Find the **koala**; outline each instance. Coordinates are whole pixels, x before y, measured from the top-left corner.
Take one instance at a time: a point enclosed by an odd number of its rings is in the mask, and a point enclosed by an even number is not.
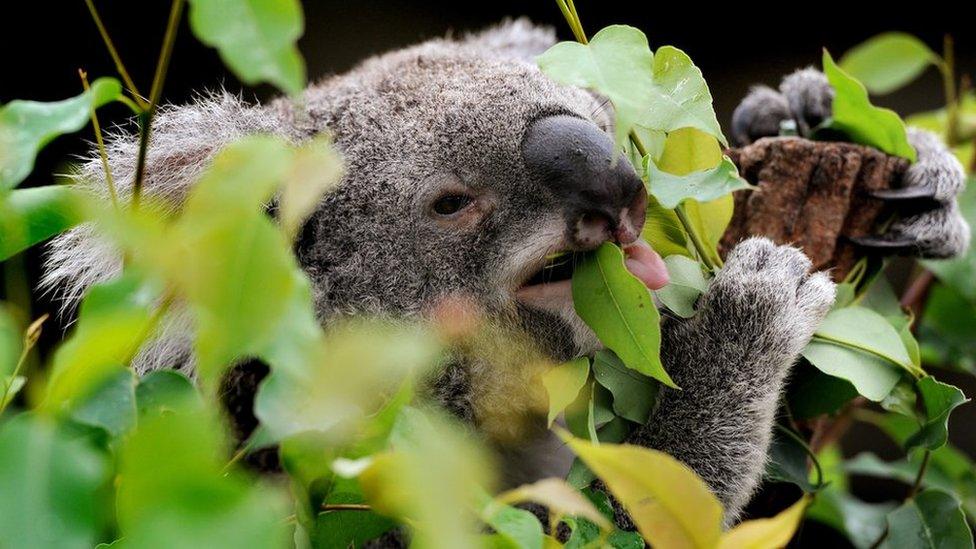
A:
[[[600,95],[549,80],[532,60],[556,42],[554,31],[517,19],[458,39],[438,39],[369,59],[346,74],[327,78],[305,90],[303,101],[276,100],[255,106],[229,94],[207,95],[188,105],[163,107],[155,120],[146,167],[145,192],[178,203],[212,156],[225,144],[246,134],[267,133],[300,143],[327,131],[346,160],[346,174],[338,187],[324,197],[303,228],[294,250],[312,284],[316,311],[324,325],[346,315],[389,315],[406,319],[427,318],[447,296],[463,295],[516,340],[527,341],[552,363],[594,353],[601,344],[574,312],[568,274],[539,277],[547,256],[557,252],[585,252],[612,240],[626,249],[628,268],[651,289],[661,288],[668,278],[661,259],[639,238],[646,204],[645,186],[613,142],[613,109]],[[793,364],[834,301],[834,284],[796,248],[753,237],[735,246],[690,319],[666,318],[662,326],[662,361],[681,390],[662,389],[649,421],[630,435],[628,442],[665,451],[694,469],[722,501],[731,524],[761,481],[779,396]],[[565,474],[572,459],[518,394],[525,390],[525,372],[500,369],[485,357],[470,353],[454,359],[429,389],[434,398],[497,446],[509,484]],[[968,233],[953,199],[962,187],[962,169],[934,138],[914,132],[919,158],[890,200],[927,195],[938,206],[903,220],[866,245],[942,257],[963,251]],[[71,308],[89,286],[119,274],[121,260],[89,227],[81,226],[51,242],[43,282]],[[827,115],[829,90],[819,75],[791,78],[781,94],[765,88],[750,95],[736,114],[733,131],[748,140],[777,133],[782,119],[812,122]],[[140,353],[133,366],[140,372],[177,365],[192,370],[191,338],[186,321],[175,318]],[[136,137],[121,132],[109,139],[108,156],[118,182],[132,180],[137,148]],[[532,417],[532,427],[503,437],[491,419],[500,410]],[[78,181],[99,194],[105,186],[95,157],[81,166]],[[622,512],[617,521],[625,527],[630,522]]]

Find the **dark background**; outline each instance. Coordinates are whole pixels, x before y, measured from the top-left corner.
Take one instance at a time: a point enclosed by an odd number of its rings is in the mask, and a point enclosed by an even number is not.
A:
[[[882,8],[851,2],[714,4],[577,0],[580,15],[589,35],[609,24],[624,23],[640,27],[648,36],[652,47],[668,44],[684,49],[701,69],[710,86],[720,122],[727,126],[733,108],[755,82],[775,85],[783,74],[809,64],[819,65],[820,49],[825,46],[838,58],[846,49],[879,32],[896,29],[916,34],[939,52],[946,32],[955,36],[959,72],[976,73],[976,2],[932,2],[910,9],[891,3]],[[536,22],[555,26],[563,39],[572,39],[554,2],[548,0],[476,2],[445,1],[401,2],[374,0],[346,1],[310,1],[305,1],[306,31],[300,43],[311,80],[346,70],[365,57],[428,38],[480,28],[510,16],[526,15]],[[82,0],[6,2],[0,20],[0,103],[20,98],[52,101],[75,95],[82,91],[76,69],[85,68],[91,77],[117,75]],[[130,73],[143,93],[148,93],[170,3],[162,0],[95,1]],[[185,102],[198,90],[223,86],[236,91],[243,87],[223,66],[216,52],[194,41],[183,19],[163,96],[166,102]],[[937,72],[931,68],[922,78],[905,89],[875,101],[905,114],[936,108],[943,104],[941,82]],[[26,185],[50,184],[56,171],[69,155],[83,152],[86,147],[81,139],[66,137],[49,146],[39,157],[37,169]],[[862,427],[853,429],[844,440],[848,454],[868,447],[888,459],[898,456],[897,448],[869,429]],[[969,405],[954,413],[950,431],[957,443],[976,456],[976,406]],[[856,492],[870,502],[903,497],[904,487],[861,479],[855,482]],[[123,123],[128,112],[121,106],[109,106],[102,114],[103,124]],[[968,395],[976,395],[976,385],[966,376],[943,374],[939,377],[962,386]],[[65,328],[55,321],[48,326],[44,348],[49,349]],[[269,86],[243,90],[246,98],[264,99],[275,93]],[[812,524],[803,537],[805,546],[828,534]],[[24,259],[30,279],[37,280],[38,260],[35,252]],[[35,316],[52,308],[43,300],[33,304]],[[90,128],[81,135],[91,140]]]

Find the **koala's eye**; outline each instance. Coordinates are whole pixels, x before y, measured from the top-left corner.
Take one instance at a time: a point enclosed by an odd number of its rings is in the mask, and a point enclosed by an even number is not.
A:
[[[472,202],[472,198],[464,195],[447,195],[441,197],[433,204],[432,208],[435,213],[439,215],[451,215],[458,212],[467,206]]]

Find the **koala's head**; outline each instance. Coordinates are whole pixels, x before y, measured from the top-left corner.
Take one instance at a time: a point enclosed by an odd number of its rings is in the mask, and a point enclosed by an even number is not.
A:
[[[644,220],[646,193],[629,162],[616,151],[612,138],[612,116],[606,101],[585,90],[558,85],[542,74],[531,59],[555,42],[552,32],[518,20],[460,41],[437,40],[369,60],[349,74],[332,78],[308,90],[303,107],[286,114],[299,135],[330,131],[347,162],[347,177],[308,222],[298,245],[298,254],[315,287],[321,316],[363,312],[422,315],[447,295],[461,294],[475,301],[489,316],[528,331],[553,358],[562,359],[591,349],[597,342],[573,311],[567,268],[546,272],[547,284],[539,274],[548,256],[557,252],[591,250],[610,239],[627,244],[637,239]]]

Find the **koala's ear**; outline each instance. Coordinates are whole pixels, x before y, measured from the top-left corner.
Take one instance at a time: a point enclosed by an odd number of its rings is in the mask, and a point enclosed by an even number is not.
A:
[[[530,62],[557,42],[555,31],[552,27],[534,25],[528,18],[523,17],[516,19],[507,19],[496,25],[479,32],[470,34],[460,39],[460,43],[473,47],[481,52],[504,58],[517,59]]]

